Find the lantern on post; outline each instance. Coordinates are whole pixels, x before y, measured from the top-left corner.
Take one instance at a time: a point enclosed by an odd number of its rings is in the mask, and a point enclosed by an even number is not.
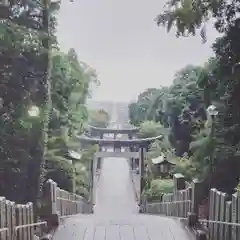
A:
[[[158,156],[157,158],[153,158],[152,161],[152,162],[156,169],[156,173],[162,177],[166,177],[170,175],[170,172],[173,166],[177,165],[176,164],[171,162],[168,160],[167,160],[166,156],[162,154],[163,155]]]

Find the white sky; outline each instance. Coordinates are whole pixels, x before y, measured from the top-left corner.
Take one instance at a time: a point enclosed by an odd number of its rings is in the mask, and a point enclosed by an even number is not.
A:
[[[213,29],[208,29],[207,33],[208,39],[208,43],[203,45],[199,36],[181,39],[176,39],[174,33],[167,34],[165,29],[157,27],[154,19],[157,14],[161,12],[165,0],[76,0],[72,3],[67,0],[63,0],[59,16],[59,25],[58,36],[61,49],[65,51],[72,47],[77,51],[80,60],[84,61],[96,69],[101,85],[93,94],[94,100],[129,101],[135,99],[140,92],[149,87],[158,87],[161,85],[170,85],[173,79],[173,76],[176,71],[188,64],[200,64],[206,61],[212,54],[210,46],[217,35]]]

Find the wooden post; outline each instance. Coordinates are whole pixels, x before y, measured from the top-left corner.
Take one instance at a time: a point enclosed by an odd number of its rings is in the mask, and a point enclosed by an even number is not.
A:
[[[11,221],[10,225],[11,223],[11,227],[12,231],[11,229],[12,238],[13,238],[15,233],[13,232],[15,232],[16,222],[16,206],[15,202],[10,202],[10,211]]]
[[[240,196],[239,192],[236,192],[236,193],[232,195],[232,222],[235,223],[240,223],[240,218],[238,213],[240,212]],[[239,227],[233,225],[232,228],[232,240],[238,240],[240,236],[240,230],[238,229]]]
[[[220,194],[220,212],[219,221],[224,222],[226,219],[226,204],[227,194],[222,192]],[[219,239],[223,239],[224,237],[226,225],[220,224],[219,227]]]
[[[217,191],[216,198],[215,207],[214,205],[215,209],[215,219],[213,220],[220,221],[220,214],[221,208],[220,210],[221,202],[221,197],[220,193],[222,192]],[[214,224],[214,239],[216,236],[216,239],[219,239],[219,237],[220,233],[219,235],[220,225],[218,224]]]
[[[72,168],[73,172],[72,179],[72,189],[73,193],[76,193],[76,171],[75,160],[72,160]]]
[[[96,198],[96,185],[98,181],[99,177],[97,173],[97,159],[94,155],[93,162],[93,184],[92,188],[93,186],[92,192],[93,190],[92,194],[93,196],[93,200],[92,204],[95,204]]]
[[[32,203],[28,203],[29,207],[29,211],[30,223],[34,223],[34,219],[33,204]],[[31,227],[30,230],[30,240],[33,239],[34,239],[34,227]]]
[[[131,140],[132,140],[133,137],[132,134],[129,133],[128,135],[128,139]]]
[[[5,197],[0,197],[0,228],[4,228],[7,227],[5,223],[6,219],[6,201]],[[0,233],[0,239],[6,240],[7,234],[7,232],[4,232]]]
[[[134,158],[130,158],[130,162],[131,170],[135,169],[134,168]],[[129,148],[130,152],[133,152],[133,147],[131,144]]]
[[[23,209],[22,205],[17,205],[16,208],[16,224],[19,225],[23,225]],[[16,234],[15,232],[15,236],[18,238],[16,239],[23,240],[23,230],[21,227]]]
[[[186,181],[184,176],[181,174],[177,173],[173,175],[174,189],[174,194],[178,193],[177,192],[177,191],[185,189],[186,186],[185,181]]]
[[[191,196],[192,202],[192,209],[191,207],[192,213],[194,213],[198,216],[199,205],[200,199],[202,195],[202,182],[198,181],[200,180],[195,179],[194,181],[193,179],[192,186],[192,198]]]
[[[11,202],[8,200],[6,200],[6,226],[8,227],[9,231],[8,237],[11,239],[12,237],[12,232],[11,217]]]
[[[97,158],[97,169],[100,170],[101,168],[102,158],[98,157],[100,158]],[[104,135],[104,133],[100,133],[100,139],[103,139]],[[102,149],[102,146],[99,146],[99,150],[101,153]]]
[[[61,200],[57,199],[57,194],[59,193],[57,185],[53,180],[49,179],[45,184],[44,189],[44,197],[46,206],[45,207],[45,212],[43,218],[47,221],[49,229],[50,228],[54,228],[58,226],[59,224],[60,219],[59,218],[59,209],[56,208],[60,205],[61,207]]]
[[[144,203],[142,194],[144,187],[144,167],[145,163],[144,163],[146,152],[146,148],[142,147],[141,147],[139,151],[139,164],[140,180],[140,208],[144,207]]]
[[[54,214],[56,213],[58,209],[57,208],[57,185],[53,180],[49,179],[45,184],[45,197],[47,205],[47,208],[48,214]]]
[[[94,182],[94,160],[93,158],[90,162],[89,170],[90,180],[89,189],[90,187],[89,191],[90,195],[90,199],[88,200],[90,200],[90,204],[92,207],[94,200],[94,194],[93,190]]]
[[[23,225],[26,225],[27,223],[27,215],[26,217],[27,213],[27,210],[26,205],[22,205],[23,215],[22,214],[23,218]],[[27,228],[23,228],[23,239],[27,239]]]
[[[198,222],[199,208],[200,199],[202,195],[202,182],[198,181],[200,180],[195,179],[192,183],[192,188],[191,205],[191,213],[188,214],[188,225],[191,227],[195,226],[197,223]]]
[[[232,209],[232,203],[231,201],[227,201],[226,204],[226,209],[225,213],[226,219],[225,221],[227,222],[231,222],[232,220],[232,213],[231,215]],[[233,238],[231,236],[232,230],[231,226],[227,225],[229,226],[225,226],[224,240],[228,240]]]
[[[217,190],[215,189],[211,189],[210,192],[209,207],[209,220],[210,220],[214,221],[215,219],[215,207]],[[214,225],[213,223],[209,223],[209,227],[208,225],[210,237],[211,237],[211,239],[214,234],[214,228],[213,230]]]

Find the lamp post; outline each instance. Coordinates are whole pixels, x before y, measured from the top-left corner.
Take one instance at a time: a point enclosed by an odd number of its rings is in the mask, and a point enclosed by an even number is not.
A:
[[[35,117],[39,116],[40,112],[39,108],[36,106],[31,106],[28,110],[28,115],[31,117]]]
[[[218,114],[218,112],[216,106],[212,105],[211,105],[207,108],[207,112],[209,116],[210,116],[212,121],[211,125],[211,129],[210,136],[211,140],[214,140],[215,136],[215,118]],[[214,172],[213,171],[214,165],[214,152],[213,150],[210,154],[209,158],[210,162],[210,173]]]

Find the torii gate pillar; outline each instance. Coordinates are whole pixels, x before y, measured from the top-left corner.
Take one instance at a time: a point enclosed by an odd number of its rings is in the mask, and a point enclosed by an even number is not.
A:
[[[144,147],[140,147],[139,152],[139,166],[140,182],[140,203],[139,201],[140,208],[140,212],[144,211],[145,206],[145,202],[143,198],[142,193],[144,188],[145,182],[144,183],[145,171],[145,162],[146,152],[146,148]]]

